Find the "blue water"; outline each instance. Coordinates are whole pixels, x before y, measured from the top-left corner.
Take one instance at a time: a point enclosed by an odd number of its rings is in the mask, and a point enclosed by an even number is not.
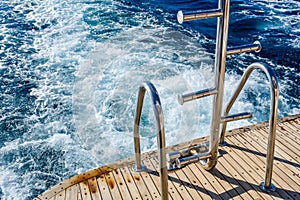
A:
[[[66,0],[1,0],[0,5],[0,98],[0,200],[30,199],[62,180],[81,172],[133,155],[133,122],[138,85],[143,81],[150,80],[155,84],[160,94],[165,116],[167,143],[172,144],[207,135],[211,114],[211,98],[206,98],[179,106],[176,100],[176,94],[207,88],[212,86],[215,27],[216,20],[212,19],[195,22],[190,22],[179,25],[176,20],[176,12],[181,9],[186,10],[216,8],[218,1],[160,1]],[[229,56],[227,60],[225,103],[227,102],[244,70],[250,64],[257,61],[268,63],[276,72],[280,85],[279,117],[300,113],[299,103],[300,65],[300,4],[298,0],[258,0],[232,0],[228,46],[247,44],[259,40],[263,47],[262,52]],[[233,112],[253,110],[253,118],[232,124],[231,128],[267,120],[269,113],[269,92],[266,79],[261,73],[255,73],[233,108]],[[145,152],[156,147],[155,129],[151,108],[146,98],[142,122],[142,147]]]

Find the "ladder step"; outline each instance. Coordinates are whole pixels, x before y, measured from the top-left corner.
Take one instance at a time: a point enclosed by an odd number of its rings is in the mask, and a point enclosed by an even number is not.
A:
[[[210,89],[201,90],[199,91],[186,94],[183,95],[179,94],[178,95],[178,103],[181,105],[183,105],[183,103],[193,100],[208,96],[215,94],[217,94],[218,90],[214,88],[210,88]]]
[[[235,121],[243,119],[252,118],[252,113],[250,112],[243,112],[241,113],[235,114],[221,117],[221,123]]]
[[[197,20],[209,18],[219,17],[223,16],[223,13],[221,9],[211,9],[213,10],[200,11],[184,12],[183,14],[183,11],[178,11],[177,15],[177,19],[180,24],[187,21]]]
[[[240,53],[249,52],[253,51],[257,52],[257,53],[261,51],[262,47],[259,41],[255,41],[253,44],[243,45],[231,48],[228,48],[227,51],[227,55],[239,54]]]

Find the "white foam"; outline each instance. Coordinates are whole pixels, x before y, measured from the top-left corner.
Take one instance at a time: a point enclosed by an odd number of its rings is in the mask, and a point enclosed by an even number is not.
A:
[[[105,163],[133,155],[133,123],[138,86],[144,81],[150,81],[154,83],[159,93],[164,111],[166,135],[168,145],[208,135],[210,123],[212,98],[208,97],[200,100],[187,103],[181,107],[177,102],[177,94],[190,92],[212,87],[213,83],[212,56],[208,53],[197,43],[192,39],[168,28],[160,27],[153,29],[138,28],[129,29],[101,44],[89,57],[86,62],[83,62],[78,73],[73,95],[74,116],[78,134],[82,142],[92,155]],[[149,100],[146,96],[143,111],[141,129],[142,150],[146,151],[156,148],[156,135],[154,118]],[[245,109],[253,104],[237,102],[237,106],[233,107],[233,112]],[[237,83],[236,77],[229,76],[226,85],[228,89]],[[241,126],[249,122],[238,122],[235,126]],[[193,52],[201,52],[196,54]]]

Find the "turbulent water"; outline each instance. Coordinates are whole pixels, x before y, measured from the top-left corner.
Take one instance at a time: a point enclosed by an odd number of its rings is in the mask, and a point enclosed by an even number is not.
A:
[[[133,123],[138,86],[144,81],[148,80],[154,83],[159,92],[165,117],[167,144],[173,144],[208,134],[211,115],[211,98],[206,98],[179,106],[176,99],[177,94],[204,89],[213,85],[213,69],[216,25],[216,20],[212,19],[178,25],[176,18],[177,10],[209,9],[217,7],[217,1],[165,1],[69,0],[0,0],[0,108],[0,200],[31,199],[58,182],[75,174],[133,155]],[[227,64],[224,105],[228,101],[243,72],[249,64],[259,61],[269,64],[276,72],[280,86],[279,117],[300,113],[299,103],[300,65],[300,3],[296,0],[232,0],[228,45],[232,46],[252,43],[258,39],[263,47],[262,52],[228,56]],[[235,123],[230,127],[235,127],[267,120],[269,113],[269,90],[265,76],[257,72],[250,78],[249,82],[233,108],[233,112],[252,110],[254,115],[252,119]],[[151,105],[146,96],[142,119],[142,147],[145,151],[156,147],[155,127]]]

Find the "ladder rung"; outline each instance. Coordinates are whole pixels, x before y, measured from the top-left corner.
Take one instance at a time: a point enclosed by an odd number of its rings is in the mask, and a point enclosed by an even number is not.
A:
[[[259,41],[255,41],[253,44],[243,45],[231,48],[228,48],[227,51],[227,55],[231,55],[241,53],[254,51],[256,52],[260,52],[262,48],[262,47]]]
[[[181,24],[186,21],[197,20],[209,18],[220,17],[224,14],[223,13],[221,9],[211,9],[213,10],[199,11],[187,12],[183,13],[183,11],[178,11],[177,15],[177,19],[180,24]]]
[[[241,113],[235,114],[221,117],[221,123],[235,121],[243,119],[252,118],[252,113],[250,112],[243,112]]]
[[[199,91],[186,94],[183,95],[179,94],[178,97],[178,103],[181,105],[183,105],[183,103],[193,100],[208,96],[215,94],[219,91],[216,90],[218,89],[212,88],[208,89],[202,90]]]

